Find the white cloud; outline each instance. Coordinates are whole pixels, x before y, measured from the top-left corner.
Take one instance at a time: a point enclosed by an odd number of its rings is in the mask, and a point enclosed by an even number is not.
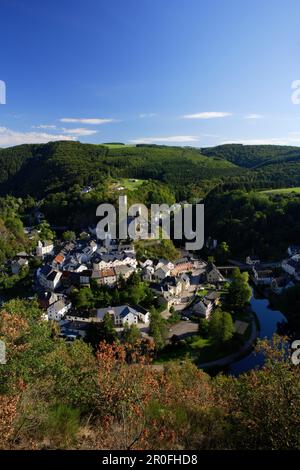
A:
[[[62,130],[64,134],[68,134],[82,136],[87,136],[96,134],[99,131],[83,128],[72,128],[68,129],[64,128]]]
[[[55,129],[56,127],[56,125],[46,125],[42,124],[40,125],[30,126],[34,129]]]
[[[154,113],[143,113],[139,114],[139,117],[142,118],[149,118],[154,117],[158,114]]]
[[[103,124],[107,123],[116,122],[116,120],[111,118],[62,118],[61,117],[60,122],[69,123],[78,123],[95,125],[99,124]]]
[[[139,144],[163,143],[194,143],[199,141],[199,137],[195,136],[184,135],[180,135],[178,136],[156,137],[147,137],[136,139],[130,140],[130,143]]]
[[[182,119],[209,119],[222,118],[227,117],[232,115],[232,113],[226,112],[200,112],[202,113],[189,114],[181,116]]]
[[[59,134],[51,134],[44,132],[24,132],[14,131],[5,127],[0,127],[0,147],[6,147],[28,143],[46,143],[50,141],[66,140],[71,141],[76,140],[76,137],[72,136],[68,136]]]
[[[254,120],[258,119],[262,119],[264,116],[260,114],[252,113],[253,114],[249,114],[245,116],[245,119]]]

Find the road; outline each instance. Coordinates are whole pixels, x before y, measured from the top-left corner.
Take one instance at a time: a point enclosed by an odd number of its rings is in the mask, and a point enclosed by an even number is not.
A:
[[[198,332],[198,323],[189,321],[180,321],[180,322],[172,326],[169,330],[168,335],[168,339],[172,338],[173,334],[180,338],[184,338],[195,334]]]

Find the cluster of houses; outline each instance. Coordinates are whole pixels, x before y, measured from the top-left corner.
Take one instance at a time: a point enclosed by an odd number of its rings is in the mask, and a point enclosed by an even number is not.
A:
[[[126,324],[130,325],[135,324],[141,329],[150,323],[150,312],[139,306],[122,305],[113,307],[111,306],[87,312],[78,311],[74,309],[70,300],[70,295],[74,288],[90,286],[93,281],[100,286],[117,287],[121,279],[126,281],[134,272],[139,271],[143,280],[148,282],[159,301],[168,309],[180,303],[182,299],[190,290],[193,274],[197,269],[202,268],[202,276],[200,281],[219,286],[225,279],[213,263],[205,263],[189,256],[173,262],[163,259],[156,261],[149,259],[138,262],[133,244],[129,242],[100,242],[90,234],[77,240],[55,245],[51,241],[39,242],[36,251],[36,255],[42,258],[43,262],[36,274],[36,288],[39,295],[39,301],[44,310],[44,319],[60,322],[63,337],[71,338],[85,335],[88,323],[102,322],[105,314],[110,315],[116,328],[122,330]],[[208,317],[219,299],[219,295],[212,292],[195,304],[194,315]]]
[[[202,282],[207,285],[211,286],[212,290],[209,290],[206,295],[199,298],[193,303],[192,308],[192,312],[193,316],[206,318],[207,319],[210,317],[215,307],[219,306],[221,294],[220,294],[219,290],[226,281],[226,279],[219,270],[212,262],[206,264],[205,270],[202,276]]]
[[[55,252],[53,244],[44,243],[42,247],[38,245],[37,252],[38,256],[42,256],[45,261],[42,267],[38,270],[37,275],[39,284],[47,290],[54,291],[59,288],[66,290],[71,287],[89,286],[93,279],[99,285],[116,286],[119,279],[122,277],[126,279],[134,272],[137,267],[137,262],[134,250],[133,245],[129,244],[123,245],[114,245],[110,248],[100,245],[93,238],[86,239],[67,243],[60,247],[59,251]]]
[[[39,242],[35,254],[43,259],[43,264],[37,271],[37,290],[39,294],[41,304],[46,310],[46,317],[50,320],[61,321],[72,307],[68,298],[73,289],[91,285],[91,281],[100,286],[104,285],[111,287],[117,286],[121,278],[125,280],[137,269],[137,262],[134,248],[131,243],[99,243],[89,235],[80,240],[72,241],[56,246],[51,242]]]
[[[206,263],[189,255],[174,262],[166,259],[137,261],[134,244],[129,241],[110,241],[99,242],[93,232],[81,234],[80,239],[55,244],[51,241],[39,241],[36,248],[36,256],[42,258],[42,264],[36,274],[36,289],[45,319],[59,322],[62,336],[68,339],[85,336],[89,323],[102,322],[106,313],[110,315],[116,328],[121,331],[125,325],[136,325],[143,331],[150,321],[150,312],[139,306],[124,305],[104,308],[86,312],[75,310],[69,298],[72,291],[81,287],[90,287],[92,283],[113,288],[117,287],[134,273],[138,271],[144,281],[148,282],[158,300],[167,310],[178,305],[188,306],[190,314],[196,317],[209,318],[214,309],[220,302],[220,290],[226,279],[213,262]],[[287,251],[287,258],[280,264],[267,269],[257,256],[247,256],[246,262],[252,281],[258,286],[266,286],[279,294],[300,280],[300,246],[290,246]],[[16,275],[29,264],[30,255],[21,251],[11,262],[11,272]],[[217,245],[217,240],[208,239],[207,243],[211,249]],[[201,286],[206,286],[204,295],[194,295]]]
[[[258,257],[254,256],[249,256],[246,258],[246,262],[251,268],[251,280],[258,286],[269,286],[273,292],[277,294],[281,294],[285,290],[294,286],[296,282],[300,282],[300,246],[296,245],[290,245],[287,250],[288,257],[284,259],[274,267],[270,268],[264,268],[261,263]]]

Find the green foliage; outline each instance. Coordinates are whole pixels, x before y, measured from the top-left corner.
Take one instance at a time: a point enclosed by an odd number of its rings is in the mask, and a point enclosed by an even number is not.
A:
[[[18,199],[8,196],[4,198],[0,198],[0,264],[2,264],[9,259],[11,259],[18,251],[29,250],[31,249],[32,244],[24,232],[23,224],[20,216],[22,211],[23,202],[22,199]]]
[[[157,351],[163,348],[166,342],[167,330],[166,326],[166,322],[159,312],[157,310],[153,309],[151,311],[150,325],[149,328],[149,334],[153,337]]]
[[[100,324],[98,328],[99,338],[99,342],[104,341],[105,341],[109,343],[113,343],[117,339],[117,335],[116,331],[114,327],[113,319],[109,313],[105,313],[103,320]]]
[[[45,424],[45,430],[47,434],[51,434],[53,441],[58,443],[56,444],[63,448],[66,446],[70,445],[75,441],[76,435],[78,431],[80,423],[80,415],[79,410],[70,407],[62,404],[58,404],[57,406],[53,406],[49,411]]]
[[[200,318],[199,323],[199,327],[198,331],[200,336],[204,338],[208,338],[210,331],[210,324],[208,319],[204,318]]]
[[[143,259],[150,258],[154,260],[158,260],[162,258],[174,261],[179,258],[179,253],[174,244],[171,240],[165,239],[161,239],[163,240],[153,241],[154,240],[146,241],[140,240],[135,242],[135,246],[137,259],[141,260]]]
[[[217,344],[221,344],[229,341],[233,337],[234,331],[234,327],[232,318],[230,313],[220,310],[216,310],[212,315],[209,324],[209,334],[213,340]]]
[[[292,287],[284,291],[279,295],[272,295],[272,302],[276,308],[283,312],[288,319],[289,323],[293,330],[299,333],[300,331],[300,314],[299,316],[300,308],[300,284],[298,283]]]
[[[239,191],[220,193],[212,193],[205,200],[205,228],[212,237],[224,241],[230,245],[231,257],[242,257],[254,253],[263,258],[275,258],[276,260],[286,252],[287,246],[298,243],[300,235],[300,221],[299,217],[300,205],[300,194],[295,194],[269,195],[261,193]]]
[[[37,229],[39,233],[39,238],[43,241],[52,240],[55,238],[55,234],[54,233],[51,229],[50,225],[47,221],[43,221],[38,225]]]
[[[176,147],[114,146],[110,147],[98,145],[84,144],[77,142],[51,142],[47,144],[25,145],[0,150],[0,162],[2,170],[0,181],[0,191],[5,192],[10,192],[20,195],[29,194],[40,198],[50,193],[56,193],[64,191],[77,185],[81,187],[88,185],[94,186],[101,183],[110,176],[114,178],[133,178],[149,180],[158,180],[168,184],[172,188],[177,186],[178,196],[184,196],[190,189],[186,183],[193,184],[213,178],[221,179],[227,176],[240,174],[244,171],[224,160],[205,157],[198,150]],[[163,195],[151,190],[151,185],[144,191],[152,193],[150,199],[157,200]]]
[[[25,145],[0,150],[1,175],[0,180],[0,192],[5,195],[8,191],[16,195],[29,195],[41,198],[53,194],[65,193],[65,188],[81,188],[86,185],[91,185],[94,189],[98,186],[105,186],[110,177],[116,179],[129,178],[160,181],[164,185],[169,187],[170,193],[168,198],[163,186],[151,189],[151,184],[140,187],[136,194],[139,199],[162,202],[171,201],[175,195],[176,200],[198,200],[217,186],[233,189],[238,187],[248,190],[252,188],[266,189],[271,187],[300,186],[300,153],[297,147],[229,145],[200,150],[191,148],[156,146],[124,146],[107,146],[84,144],[77,142],[51,142],[47,144]],[[163,201],[158,199],[166,197]]]
[[[232,144],[227,144],[214,147],[201,149],[201,152],[205,155],[211,157],[217,157],[231,162],[242,167],[251,168],[264,164],[268,164],[280,161],[287,161],[293,159],[299,159],[300,157],[299,147],[266,145],[254,145]]]
[[[176,311],[175,311],[174,307],[171,307],[170,310],[171,315],[168,317],[167,322],[170,324],[174,324],[178,323],[181,319],[181,315]]]
[[[64,241],[72,241],[76,239],[76,233],[73,231],[65,231],[62,235],[63,242]]]
[[[75,306],[79,309],[90,309],[95,307],[99,308],[106,307],[109,305],[113,306],[126,304],[133,305],[140,305],[146,308],[151,307],[154,303],[154,294],[146,282],[141,281],[140,275],[137,273],[133,273],[127,281],[120,282],[118,287],[112,288],[105,286],[99,286],[95,283],[91,283],[91,287],[83,287],[73,292],[72,297]]]
[[[251,299],[252,291],[248,283],[249,276],[247,272],[241,273],[238,268],[234,270],[233,275],[232,281],[229,286],[225,301],[227,306],[236,312],[240,309],[244,309]]]
[[[218,246],[216,250],[216,256],[219,263],[225,263],[228,259],[230,255],[230,250],[229,246],[227,242],[221,242]]]
[[[1,366],[0,371],[0,387],[9,388],[17,381],[21,379],[26,382],[30,382],[35,380],[43,370],[44,366],[43,356],[50,352],[53,347],[53,343],[51,339],[51,330],[47,322],[41,320],[41,311],[36,302],[23,301],[19,300],[13,300],[6,303],[4,312],[0,312],[0,338],[6,343],[8,359],[7,364]],[[7,331],[7,325],[11,326]]]
[[[138,327],[135,325],[133,324],[129,326],[126,322],[122,336],[123,341],[133,346],[139,341],[141,337],[141,333]]]

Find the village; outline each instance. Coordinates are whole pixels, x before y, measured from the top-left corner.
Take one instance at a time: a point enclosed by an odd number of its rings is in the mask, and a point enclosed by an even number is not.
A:
[[[151,308],[133,304],[109,305],[99,308],[80,308],[72,303],[73,293],[92,286],[104,287],[114,293],[136,275],[150,288],[161,316],[166,320],[174,318],[168,325],[168,342],[189,337],[198,333],[200,319],[210,319],[214,310],[222,303],[222,296],[230,283],[231,272],[237,267],[248,272],[253,287],[268,292],[280,294],[300,281],[300,246],[288,246],[286,259],[276,263],[264,263],[255,255],[246,256],[245,262],[228,260],[228,266],[217,266],[210,257],[205,261],[191,252],[182,250],[183,257],[175,260],[146,258],[137,260],[135,245],[131,240],[98,240],[94,230],[90,229],[73,240],[63,241],[39,240],[34,253],[19,252],[10,263],[11,274],[17,275],[28,266],[30,259],[34,256],[40,260],[40,264],[35,273],[33,281],[35,294],[42,309],[45,321],[56,322],[59,326],[60,336],[69,342],[86,337],[88,328],[103,322],[105,315],[109,315],[116,331],[120,337],[126,327],[134,325],[139,329],[142,337],[148,337],[151,314]],[[237,333],[243,334],[251,322],[235,320],[234,326]],[[217,248],[218,242],[208,237],[206,241],[206,246],[208,250]]]

